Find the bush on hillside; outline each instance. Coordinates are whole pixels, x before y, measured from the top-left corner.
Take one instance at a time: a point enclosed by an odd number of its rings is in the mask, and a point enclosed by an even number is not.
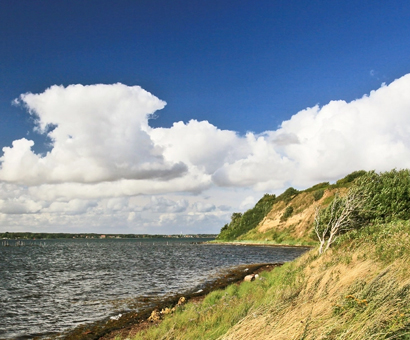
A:
[[[292,214],[294,209],[293,208],[292,206],[288,206],[285,210],[285,211],[281,217],[280,220],[282,222],[286,221]]]
[[[360,191],[363,197],[363,207],[359,213],[362,222],[367,224],[373,222],[388,222],[399,219],[404,220],[410,219],[410,170],[401,170],[399,171],[395,170],[378,174],[373,171],[367,173],[356,181],[357,190]]]
[[[299,191],[293,188],[294,187],[289,187],[287,190],[277,197],[276,201],[283,201],[287,204],[297,195],[299,194]]]
[[[396,220],[410,220],[410,174],[409,170],[391,171],[378,174],[373,171],[368,172],[357,177],[349,191],[346,197],[341,197],[337,194],[333,201],[327,208],[323,209],[317,208],[315,217],[314,230],[320,242],[319,253],[325,252],[336,239],[341,234],[349,230],[362,228],[372,223],[389,222]]]
[[[367,174],[367,172],[363,170],[359,170],[361,171],[355,171],[349,174],[342,179],[341,179],[336,182],[336,186],[344,186],[347,184],[351,183],[356,179],[366,174]]]
[[[328,182],[321,182],[323,183],[319,183],[303,191],[306,192],[312,192],[316,191],[320,189],[324,189],[323,190],[329,187],[330,185],[330,183]]]
[[[257,226],[271,209],[277,197],[274,195],[265,194],[257,203],[254,208],[250,209],[243,214],[239,213],[234,213],[231,218],[231,222],[227,225],[222,228],[220,233],[217,238],[219,240],[231,241],[244,234]]]
[[[313,194],[314,200],[317,201],[321,199],[323,197],[324,193],[324,189],[320,189],[313,192]]]

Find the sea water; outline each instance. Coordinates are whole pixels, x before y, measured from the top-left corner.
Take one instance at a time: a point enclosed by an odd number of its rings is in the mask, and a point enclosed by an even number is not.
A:
[[[94,322],[123,311],[138,310],[142,305],[141,301],[147,301],[151,297],[167,296],[194,290],[212,277],[217,277],[229,268],[245,264],[287,262],[302,254],[306,249],[300,248],[217,245],[197,244],[198,239],[164,239],[84,239],[46,240],[25,242],[25,246],[18,246],[12,241],[8,241],[8,246],[0,245],[0,339],[28,339],[38,336],[44,337],[73,328],[80,324]]]

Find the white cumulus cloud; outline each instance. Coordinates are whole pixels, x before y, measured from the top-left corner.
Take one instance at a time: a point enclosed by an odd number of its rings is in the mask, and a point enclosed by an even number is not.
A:
[[[4,227],[19,228],[26,226],[50,228],[54,226],[98,229],[105,225],[105,232],[112,231],[109,226],[125,226],[126,232],[150,230],[152,226],[165,233],[167,228],[181,229],[185,224],[189,230],[202,229],[212,225],[212,232],[224,224],[232,212],[249,208],[265,192],[279,193],[290,186],[305,187],[324,181],[332,181],[358,169],[382,171],[398,168],[410,168],[410,73],[354,101],[332,101],[323,106],[317,105],[298,112],[276,129],[272,128],[260,133],[247,132],[244,136],[229,130],[222,130],[206,121],[175,122],[170,128],[151,128],[148,123],[152,113],[165,107],[165,102],[137,86],[127,86],[122,84],[53,86],[39,94],[25,93],[17,100],[34,118],[37,132],[47,135],[51,141],[50,150],[45,156],[33,152],[33,142],[26,137],[14,141],[11,146],[5,146],[0,161],[0,221]],[[206,192],[205,202],[198,199],[200,192]]]
[[[164,162],[160,148],[156,148],[147,132],[148,126],[148,117],[157,110],[162,109],[165,103],[138,86],[129,87],[122,84],[104,85],[100,84],[87,86],[80,85],[60,86],[53,86],[40,94],[27,93],[20,96],[19,102],[25,105],[36,120],[36,129],[50,138],[52,142],[52,150],[43,157],[35,154],[31,149],[34,142],[24,139],[13,141],[13,147],[3,147],[4,154],[0,159],[2,166],[0,172],[0,179],[5,181],[35,185],[46,183],[77,182],[82,183],[92,183],[122,179],[146,179],[158,178],[167,179],[179,176],[186,171],[185,164]]]

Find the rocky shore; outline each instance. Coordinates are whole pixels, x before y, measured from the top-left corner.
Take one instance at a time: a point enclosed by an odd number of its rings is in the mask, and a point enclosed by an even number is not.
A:
[[[146,302],[146,307],[136,312],[122,312],[91,324],[81,325],[72,330],[62,334],[56,334],[50,339],[76,340],[112,340],[119,335],[126,336],[135,334],[140,331],[160,322],[163,315],[173,312],[176,308],[180,308],[185,302],[192,301],[190,302],[200,301],[211,291],[224,288],[230,284],[243,282],[245,278],[250,281],[254,280],[258,273],[265,271],[269,271],[276,267],[280,266],[284,263],[259,263],[261,264],[243,265],[227,270],[224,275],[208,281],[199,289],[181,294],[151,300]]]

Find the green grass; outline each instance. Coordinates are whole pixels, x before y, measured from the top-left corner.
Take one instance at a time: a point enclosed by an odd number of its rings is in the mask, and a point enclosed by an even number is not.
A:
[[[375,340],[410,339],[410,170],[394,171],[380,174],[361,171],[350,174],[333,185],[322,183],[309,189],[311,201],[327,187],[357,187],[362,194],[365,208],[353,215],[360,223],[355,224],[355,229],[338,236],[337,240],[325,254],[319,257],[317,249],[313,249],[300,258],[261,276],[260,280],[229,286],[223,290],[218,290],[208,294],[201,303],[189,303],[164,319],[161,323],[139,333],[134,339],[208,339],[248,339],[252,338],[265,340],[278,339],[313,339],[342,340],[370,339]],[[223,228],[218,241],[232,241],[246,243],[301,244],[312,241],[308,239],[296,239],[291,236],[292,228],[278,232],[272,229],[262,234],[254,229],[278,200],[288,203],[301,193],[290,187],[282,196],[265,195],[256,206],[243,214],[234,214],[231,223]],[[328,197],[322,204],[327,205],[334,197]]]
[[[291,232],[292,232],[291,228],[279,231],[274,228],[272,228],[263,233],[259,233],[255,228],[237,239],[241,242],[256,243],[274,244],[281,245],[289,245],[312,246],[316,246],[317,242],[308,237],[296,237],[292,236]]]
[[[289,280],[290,276],[286,269],[279,269],[277,273],[286,272],[278,277],[273,278],[266,274],[262,275],[264,279],[253,282],[245,282],[240,285],[231,285],[223,290],[218,290],[208,294],[201,304],[193,304],[189,303],[185,306],[183,311],[179,310],[176,314],[166,318],[158,327],[154,327],[137,335],[134,339],[210,339],[216,339],[228,331],[233,326],[243,318],[248,315],[250,311],[261,305],[265,299],[265,295],[269,287],[276,285],[283,285],[285,280]],[[292,280],[287,283],[290,284]]]
[[[397,221],[387,224],[375,224],[358,231],[354,231],[341,236],[330,253],[322,257],[318,257],[316,248],[299,259],[277,268],[269,273],[262,273],[262,279],[253,282],[231,285],[223,290],[218,290],[208,294],[201,303],[189,303],[172,315],[166,317],[163,322],[140,333],[133,339],[210,339],[219,339],[225,334],[241,331],[239,326],[249,321],[252,328],[252,320],[265,320],[258,327],[277,328],[282,332],[281,323],[292,322],[295,315],[303,314],[302,308],[307,302],[312,303],[311,316],[305,316],[305,326],[301,328],[295,323],[294,333],[295,339],[314,339],[320,335],[322,339],[410,339],[410,283],[409,276],[410,240],[410,223],[406,221]],[[348,275],[360,263],[368,264],[369,273],[356,278],[350,283],[332,292],[333,286],[341,280],[340,275]],[[325,308],[332,300],[330,312],[319,319],[314,316],[314,308]]]

